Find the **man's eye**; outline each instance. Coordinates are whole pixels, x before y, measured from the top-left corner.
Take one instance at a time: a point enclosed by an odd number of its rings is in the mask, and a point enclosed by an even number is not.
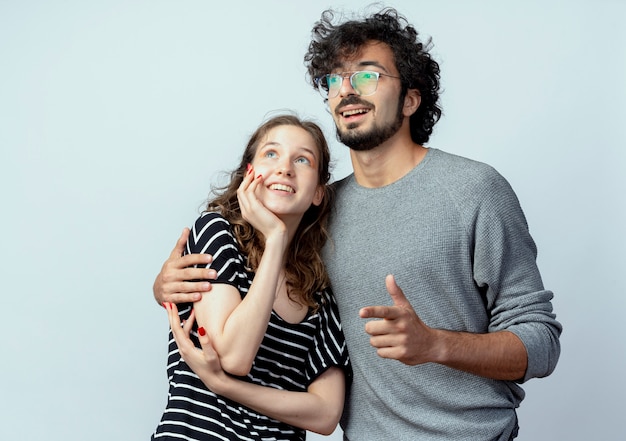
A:
[[[340,87],[343,79],[340,75],[329,75],[327,82],[327,85],[329,88],[334,87]]]

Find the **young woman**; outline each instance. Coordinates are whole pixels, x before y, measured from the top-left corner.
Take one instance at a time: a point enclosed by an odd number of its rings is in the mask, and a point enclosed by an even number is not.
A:
[[[323,134],[316,124],[284,114],[269,120],[258,128],[249,141],[239,166],[231,175],[231,182],[207,207],[192,229],[187,244],[187,253],[207,253],[214,256],[210,267],[218,272],[212,290],[195,304],[167,305],[171,328],[168,362],[169,391],[167,406],[152,439],[221,440],[304,440],[307,430],[329,435],[335,428],[342,412],[347,378],[350,374],[349,361],[334,299],[328,290],[328,278],[319,253],[327,238],[326,223],[332,202],[328,187],[330,154]],[[198,336],[203,343],[201,351]]]

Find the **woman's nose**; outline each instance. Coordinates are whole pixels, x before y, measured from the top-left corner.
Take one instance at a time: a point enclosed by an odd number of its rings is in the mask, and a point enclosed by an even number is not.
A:
[[[280,169],[279,170],[279,174],[284,175],[290,177],[294,176],[292,170],[286,168],[282,168]]]
[[[277,173],[280,175],[284,175],[290,177],[294,176],[293,175],[293,169],[290,162],[284,162],[278,166]]]

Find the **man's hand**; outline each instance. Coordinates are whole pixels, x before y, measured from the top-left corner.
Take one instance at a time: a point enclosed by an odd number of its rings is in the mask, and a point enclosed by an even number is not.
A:
[[[393,306],[370,306],[362,308],[359,313],[361,318],[377,318],[383,320],[374,320],[366,323],[365,330],[370,336],[370,344],[377,349],[377,353],[380,357],[394,359],[408,365],[415,365],[435,361],[436,341],[436,331],[425,325],[416,313],[401,289],[397,285],[393,276],[388,274],[385,281],[387,290],[393,302]]]
[[[189,229],[185,228],[170,255],[163,265],[161,271],[157,276],[153,285],[153,292],[155,300],[161,305],[165,302],[176,303],[192,302],[200,300],[203,293],[211,290],[211,284],[205,280],[216,279],[216,274],[215,270],[203,267],[212,261],[212,256],[207,254],[189,254],[182,257],[189,234]],[[193,265],[201,265],[203,268],[194,268]],[[191,280],[203,280],[195,282]]]
[[[496,380],[518,381],[524,377],[528,362],[526,348],[518,336],[507,330],[479,334],[430,328],[423,323],[396,283],[393,275],[387,275],[386,280],[386,287],[393,301],[393,306],[370,306],[360,309],[360,318],[379,318],[365,324],[365,330],[370,336],[370,344],[376,348],[379,357],[395,359],[408,365],[415,365],[431,362],[437,363],[466,372]]]

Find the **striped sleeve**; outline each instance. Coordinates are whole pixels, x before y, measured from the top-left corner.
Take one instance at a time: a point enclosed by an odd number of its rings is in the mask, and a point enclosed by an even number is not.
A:
[[[318,331],[314,337],[313,348],[309,351],[306,369],[306,376],[309,384],[322,374],[326,370],[331,367],[336,366],[344,369],[348,383],[352,377],[352,372],[345,339],[339,317],[338,309],[333,295],[328,291],[324,291],[321,296],[320,307],[318,313],[319,318]]]
[[[226,219],[219,214],[214,212],[204,212],[196,221],[191,230],[187,244],[186,253],[202,253],[211,254],[213,258],[212,262],[206,266],[216,270],[217,274],[217,278],[210,283],[225,283],[233,285],[237,287],[237,278],[240,274],[239,273],[243,267],[242,258],[235,239],[231,233],[230,229],[230,225]]]

